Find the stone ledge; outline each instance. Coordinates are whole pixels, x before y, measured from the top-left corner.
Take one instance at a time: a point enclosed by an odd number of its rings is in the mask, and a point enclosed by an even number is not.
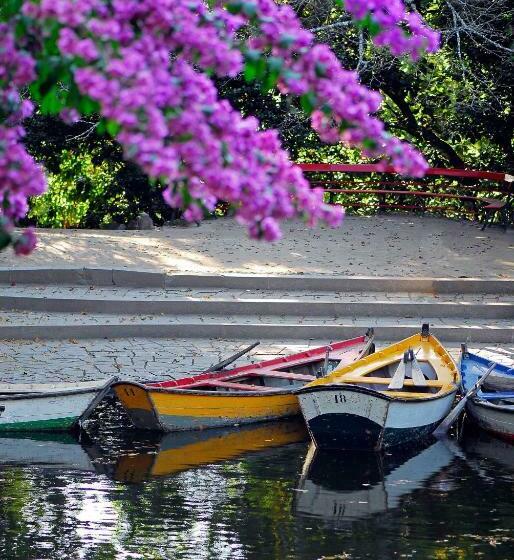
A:
[[[150,300],[71,298],[28,296],[0,296],[0,311],[31,311],[73,313],[87,312],[92,313],[118,314],[215,315],[275,315],[339,317],[357,316],[362,317],[404,317],[482,319],[514,319],[514,303],[458,303],[434,301],[430,302],[405,302],[383,301],[368,302],[300,301],[286,301],[274,299],[248,300],[172,300],[168,299]]]
[[[70,339],[129,338],[218,338],[294,340],[326,339],[331,340],[345,339],[362,335],[366,329],[362,326],[342,325],[254,324],[199,323],[159,324],[147,324],[46,325],[42,326],[0,326],[0,340]],[[470,328],[455,326],[440,326],[431,330],[443,343],[454,342],[509,344],[514,343],[514,327],[504,328]],[[375,326],[376,340],[398,340],[410,336],[416,331],[416,327],[403,325],[391,326]]]
[[[350,291],[389,292],[412,292],[437,294],[460,293],[479,293],[514,294],[514,279],[476,278],[427,278],[307,275],[251,275],[229,274],[218,275],[186,274],[167,274],[163,272],[140,270],[89,268],[37,268],[22,269],[0,268],[0,283],[6,284],[85,285],[103,286],[172,288],[173,287],[202,287],[217,288],[310,290],[352,292]]]

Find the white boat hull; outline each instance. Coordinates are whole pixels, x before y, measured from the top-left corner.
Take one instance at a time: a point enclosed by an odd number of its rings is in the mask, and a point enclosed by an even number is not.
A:
[[[449,412],[453,403],[456,390],[434,398],[412,399],[394,399],[376,391],[352,385],[340,386],[323,385],[298,394],[302,411],[312,438],[317,447],[329,449],[365,449],[376,450],[410,442],[429,435]]]
[[[514,405],[496,405],[475,399],[467,402],[467,411],[472,420],[483,429],[507,440],[514,441]]]
[[[94,407],[110,388],[115,377],[106,382],[84,383],[82,388],[80,383],[75,384],[75,389],[63,385],[63,390],[57,385],[40,392],[34,392],[38,386],[31,387],[30,392],[15,392],[11,389],[0,393],[0,432],[21,431],[68,431],[90,414]]]

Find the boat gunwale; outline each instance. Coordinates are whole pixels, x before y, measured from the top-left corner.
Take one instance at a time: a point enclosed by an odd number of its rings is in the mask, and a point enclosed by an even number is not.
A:
[[[297,389],[285,389],[275,388],[271,391],[267,388],[263,387],[263,391],[250,390],[246,391],[242,390],[226,391],[221,392],[205,390],[183,388],[175,386],[173,387],[156,387],[133,381],[118,381],[111,386],[114,388],[129,385],[135,386],[149,394],[156,392],[159,393],[185,395],[191,395],[215,397],[238,397],[243,396],[266,397],[270,397],[278,395],[293,395]]]
[[[424,402],[436,400],[454,394],[458,391],[458,386],[456,385],[450,390],[445,392],[431,393],[433,394],[427,393],[427,397],[412,397],[408,398],[404,397],[388,395],[382,391],[380,391],[359,385],[348,383],[341,383],[339,384],[330,384],[318,385],[310,387],[303,387],[298,389],[294,392],[296,395],[301,394],[306,394],[315,392],[348,390],[351,392],[361,393],[388,401],[411,403],[416,402]]]
[[[248,372],[255,372],[256,376],[261,371],[270,370],[275,371],[279,370],[273,366],[283,366],[296,362],[294,365],[300,365],[303,363],[309,363],[323,358],[328,347],[331,347],[333,351],[344,350],[350,350],[357,347],[362,346],[360,353],[361,355],[374,343],[374,336],[361,335],[361,336],[336,342],[282,357],[274,358],[260,362],[244,365],[227,370],[223,370],[215,372],[202,372],[188,376],[187,374],[177,379],[172,379],[159,382],[147,382],[143,384],[148,387],[167,389],[178,388],[202,381],[208,381],[213,379],[220,380],[226,376],[237,376],[242,375]]]
[[[482,399],[478,396],[471,398],[472,403],[477,406],[490,409],[508,412],[510,413],[514,412],[514,402],[511,404],[494,404],[488,400]]]
[[[72,396],[91,393],[95,394],[104,389],[107,386],[99,386],[98,388],[80,389],[73,391],[63,391],[43,393],[18,393],[0,394],[0,402],[11,400],[22,400],[24,399],[31,400],[39,398],[48,398],[66,396]]]

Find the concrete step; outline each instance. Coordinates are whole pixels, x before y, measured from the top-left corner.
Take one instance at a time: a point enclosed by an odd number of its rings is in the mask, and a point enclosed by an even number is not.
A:
[[[91,313],[132,314],[215,315],[275,315],[345,317],[416,317],[437,318],[452,317],[484,319],[514,319],[514,296],[498,294],[445,294],[441,295],[407,292],[388,293],[384,292],[328,292],[308,290],[292,290],[286,291],[266,290],[216,289],[199,288],[147,289],[109,287],[55,286],[21,285],[17,286],[0,286],[0,310],[20,310],[48,312],[86,312]]]
[[[330,340],[344,339],[363,334],[368,327],[374,327],[378,340],[399,340],[419,331],[422,322],[428,319],[417,314],[416,318],[402,317],[389,318],[385,317],[330,317],[275,315],[239,315],[235,316],[199,315],[127,315],[71,313],[2,312],[0,316],[0,339],[28,339],[105,338],[154,337],[201,338],[221,338],[295,340],[323,339]],[[512,320],[491,320],[484,324],[479,321],[460,318],[437,318],[429,319],[433,333],[445,342],[514,343],[514,328]]]
[[[368,277],[321,275],[293,275],[285,274],[273,276],[235,274],[169,274],[153,271],[139,270],[91,268],[38,268],[21,269],[0,268],[0,284],[11,285],[24,284],[102,286],[168,288],[184,287],[195,288],[201,287],[206,288],[288,290],[317,290],[337,292],[353,291],[382,292],[414,292],[434,294],[455,293],[467,293],[514,294],[514,278],[439,278],[401,277],[384,277],[372,276]]]

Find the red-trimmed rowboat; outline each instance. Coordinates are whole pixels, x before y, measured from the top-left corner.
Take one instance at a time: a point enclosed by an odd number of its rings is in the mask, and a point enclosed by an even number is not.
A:
[[[284,357],[213,373],[206,373],[184,378],[156,383],[118,382],[112,387],[137,428],[167,432],[244,424],[276,419],[299,414],[300,410],[297,396],[292,392],[319,377],[374,352],[373,333],[369,332],[363,336]]]

